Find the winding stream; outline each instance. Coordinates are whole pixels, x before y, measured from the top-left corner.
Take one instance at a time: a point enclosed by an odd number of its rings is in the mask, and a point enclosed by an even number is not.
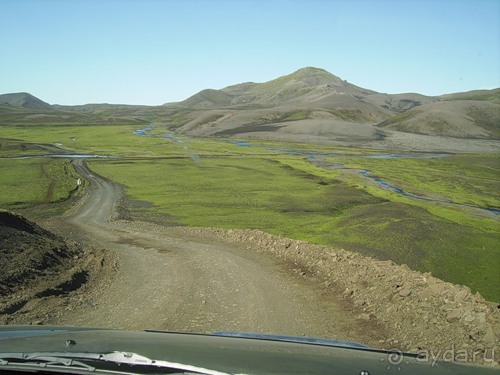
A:
[[[380,185],[396,193],[413,199],[445,204],[458,206],[467,207],[489,212],[495,215],[500,215],[500,209],[486,208],[481,207],[472,205],[453,203],[455,202],[430,198],[409,193],[389,183],[388,182],[377,177],[371,176],[372,171],[368,170],[364,170],[358,173],[360,176],[371,179],[376,182]]]
[[[433,153],[411,154],[392,154],[356,155],[351,155],[328,153],[317,152],[306,150],[271,147],[266,147],[267,150],[277,151],[289,154],[306,156],[305,160],[319,167],[326,168],[326,166],[318,162],[321,157],[333,157],[337,158],[350,157],[355,157],[373,159],[428,159],[449,157],[453,154],[446,153]],[[368,170],[363,170],[358,173],[362,177],[370,179],[378,183],[379,185],[396,193],[412,199],[425,201],[456,206],[476,209],[494,215],[500,215],[500,208],[486,208],[478,206],[466,204],[461,204],[449,201],[431,198],[410,193],[380,178],[372,176],[372,171]],[[236,146],[255,147],[247,142],[235,142]],[[327,163],[336,168],[343,166],[343,163],[337,162]]]
[[[101,158],[120,158],[116,156],[107,155],[87,154],[44,154],[42,155],[33,155],[25,156],[13,157],[10,159],[22,159],[43,158],[59,158],[80,159]]]

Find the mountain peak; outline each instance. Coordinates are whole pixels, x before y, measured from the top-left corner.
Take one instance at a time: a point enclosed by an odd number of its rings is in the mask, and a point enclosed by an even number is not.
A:
[[[308,66],[299,69],[293,73],[291,74],[320,74],[333,75],[327,71],[323,69],[310,66]]]
[[[314,67],[304,67],[292,73],[285,77],[302,80],[314,78],[316,82],[317,81],[331,81],[332,79],[336,81],[342,81],[340,78],[323,69]]]
[[[275,80],[273,82],[282,81],[280,82],[288,81],[288,83],[294,85],[299,84],[308,87],[314,87],[324,85],[328,87],[343,88],[346,86],[346,82],[340,78],[323,69],[309,66],[300,69],[288,75],[286,75]]]
[[[273,80],[261,83],[254,83],[250,82],[229,86],[221,90],[204,90],[181,102],[182,105],[199,108],[210,108],[255,104],[266,107],[273,106],[286,102],[308,102],[331,95],[347,95],[361,97],[374,93],[373,91],[364,89],[351,84],[321,68],[308,66],[300,69],[290,74],[279,77]]]

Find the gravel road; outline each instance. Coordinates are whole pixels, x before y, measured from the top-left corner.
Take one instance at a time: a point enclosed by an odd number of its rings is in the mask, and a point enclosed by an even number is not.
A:
[[[121,188],[90,171],[82,160],[74,162],[75,170],[91,183],[82,203],[67,221],[73,237],[82,237],[91,243],[112,251],[117,258],[118,270],[80,299],[85,301],[76,307],[71,307],[53,323],[131,329],[155,329],[198,332],[211,332],[221,330],[273,333],[322,337],[373,343],[383,335],[377,327],[366,322],[362,324],[355,318],[348,303],[316,280],[290,271],[292,265],[281,263],[273,256],[248,247],[189,234],[186,228],[164,227],[146,223],[111,220],[121,197]]]

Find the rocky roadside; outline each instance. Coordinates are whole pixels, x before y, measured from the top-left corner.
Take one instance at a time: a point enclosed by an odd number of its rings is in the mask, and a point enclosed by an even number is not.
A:
[[[410,270],[406,265],[398,265],[390,261],[381,261],[366,257],[356,253],[324,247],[268,234],[258,230],[229,230],[205,228],[179,228],[178,230],[205,238],[212,237],[234,243],[239,243],[249,250],[272,253],[280,260],[290,265],[293,271],[304,277],[313,277],[319,280],[328,288],[342,294],[344,298],[354,305],[357,312],[356,318],[363,322],[373,320],[383,325],[391,336],[378,341],[381,348],[424,353],[431,361],[437,358],[498,366],[500,358],[500,306],[485,300],[479,293],[473,294],[468,287],[449,283],[434,277],[429,273],[422,273]]]
[[[96,247],[83,245],[57,235],[47,230],[17,214],[0,210],[0,324],[42,324],[47,320],[57,311],[63,311],[77,295],[84,296],[86,291],[94,285],[105,274],[110,277],[111,272],[102,272],[115,266],[111,255]]]

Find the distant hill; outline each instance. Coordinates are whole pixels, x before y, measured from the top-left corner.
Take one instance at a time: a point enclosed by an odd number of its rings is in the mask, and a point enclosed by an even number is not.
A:
[[[500,105],[494,102],[479,100],[441,100],[414,107],[400,114],[390,118],[378,124],[380,128],[420,134],[445,136],[463,138],[500,139]]]
[[[490,90],[476,90],[465,92],[456,93],[450,94],[446,94],[439,97],[443,100],[463,100],[486,101],[496,102],[494,103],[500,104],[500,88]]]
[[[461,138],[490,139],[500,139],[500,89],[492,90],[477,90],[460,93],[448,94],[436,97],[427,97],[415,94],[413,103],[408,103],[409,107],[404,110],[399,111],[400,113],[378,124],[380,128],[419,134],[445,136]],[[392,99],[398,95],[391,95]]]
[[[51,109],[51,105],[47,103],[28,93],[23,92],[21,93],[13,93],[0,95],[0,104],[7,104],[16,107],[20,107],[30,109],[42,109],[49,110]]]
[[[326,135],[341,132],[343,137],[349,137],[353,134],[364,139],[376,139],[380,136],[375,128],[367,128],[364,124],[375,123],[383,121],[391,116],[391,112],[375,103],[362,99],[377,92],[353,85],[322,69],[311,67],[306,67],[289,74],[264,83],[248,82],[227,87],[220,90],[204,90],[179,103],[168,104],[165,106],[182,108],[184,112],[191,111],[180,117],[174,117],[170,125],[178,131],[203,136],[246,136],[250,134],[256,136],[271,132],[301,134],[314,136],[322,132]]]
[[[402,138],[414,137],[404,145],[410,149],[417,136],[437,136],[476,140],[500,140],[500,89],[453,93],[440,96],[427,96],[416,93],[387,94],[356,86],[322,69],[311,67],[306,67],[270,81],[261,83],[246,82],[219,89],[205,89],[181,102],[165,104],[161,106],[141,106],[102,104],[89,104],[74,106],[50,105],[27,93],[8,94],[0,95],[0,124],[62,124],[66,125],[99,124],[138,124],[153,123],[171,131],[199,136],[258,138],[304,142],[328,142],[375,146],[384,141],[400,143]],[[425,144],[428,140],[418,137]]]
[[[353,97],[363,97],[376,92],[355,86],[322,69],[310,67],[305,67],[291,74],[263,83],[248,82],[227,87],[221,90],[206,89],[179,103],[180,106],[200,109],[243,106],[248,107],[252,104],[257,107],[265,107],[274,106],[285,103],[298,102],[310,102],[322,99],[330,95],[349,95]]]
[[[307,139],[334,138],[338,140],[364,141],[378,140],[390,131],[439,136],[480,139],[500,139],[500,90],[481,90],[433,97],[414,93],[390,94],[380,93],[354,85],[322,69],[307,66],[295,72],[264,83],[248,82],[227,87],[220,90],[206,89],[181,102],[165,105],[182,109],[183,116],[174,116],[169,125],[177,131],[201,136],[250,136],[283,139]]]
[[[12,94],[0,95],[0,99],[7,98],[9,102],[0,102],[0,126],[4,125],[17,126],[42,125],[101,125],[124,124],[134,124],[143,125],[149,122],[145,119],[135,116],[129,116],[128,113],[118,113],[112,108],[105,112],[99,111],[71,110],[72,107],[53,106],[43,107],[40,103],[48,104],[28,94],[24,95]],[[23,98],[27,99],[25,102]]]

